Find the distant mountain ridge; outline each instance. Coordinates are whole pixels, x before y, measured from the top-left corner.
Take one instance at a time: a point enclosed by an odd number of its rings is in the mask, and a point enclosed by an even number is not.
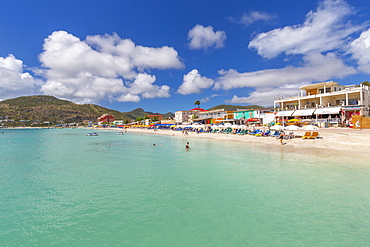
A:
[[[129,112],[120,112],[92,104],[76,104],[66,100],[62,100],[53,96],[39,95],[35,96],[26,96],[5,100],[0,102],[0,117],[7,117],[11,119],[18,120],[45,121],[49,121],[54,122],[58,121],[69,122],[96,121],[101,115],[108,113],[112,114],[116,119],[123,120],[133,120],[140,117],[144,117],[146,115],[162,115],[166,118],[175,116],[173,113],[162,114],[144,111],[141,107]]]

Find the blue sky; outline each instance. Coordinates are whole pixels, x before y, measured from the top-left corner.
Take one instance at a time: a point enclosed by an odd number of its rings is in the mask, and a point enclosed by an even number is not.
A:
[[[162,0],[152,1],[130,0],[66,0],[62,1],[44,0],[29,1],[27,0],[2,1],[0,12],[0,100],[21,96],[45,94],[79,103],[92,103],[120,111],[129,111],[139,107],[148,111],[163,112],[192,109],[196,100],[201,100],[201,107],[206,109],[221,104],[273,106],[273,97],[284,97],[298,94],[301,85],[333,80],[345,85],[358,84],[369,79],[370,67],[370,2],[357,0],[330,0],[318,1],[306,0],[226,1],[216,0],[196,1],[190,0],[178,1]]]

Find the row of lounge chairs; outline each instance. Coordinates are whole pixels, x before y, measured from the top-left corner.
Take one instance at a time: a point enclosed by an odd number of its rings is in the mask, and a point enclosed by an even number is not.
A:
[[[302,136],[302,139],[317,139],[319,137],[319,133],[317,132],[311,132],[313,133],[309,132],[305,132],[304,136]]]
[[[274,133],[273,134],[270,130],[264,131],[258,129],[251,131],[247,129],[234,129],[229,128],[225,129],[214,129],[209,133],[217,133],[228,134],[247,135],[253,135],[259,137],[268,137],[266,136],[275,137],[279,137],[281,131],[274,131]]]
[[[214,129],[207,131],[203,131],[203,129],[197,131],[201,132],[216,133],[228,134],[247,135],[253,135],[259,137],[265,137],[269,136],[270,137],[274,137],[278,138],[280,135],[281,131],[277,130],[272,133],[270,130],[264,131],[258,129],[251,131],[247,129],[235,129],[233,130],[232,128],[220,129],[214,128]],[[302,139],[315,139],[319,138],[319,133],[317,132],[305,132],[304,136],[302,136]],[[294,138],[294,135],[288,134],[289,135],[285,135],[284,139],[289,139]],[[196,131],[196,129],[185,129],[191,131]],[[182,130],[180,129],[175,129],[178,130]]]

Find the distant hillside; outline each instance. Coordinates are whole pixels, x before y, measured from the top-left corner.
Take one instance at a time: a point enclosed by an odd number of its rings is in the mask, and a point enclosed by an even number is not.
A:
[[[164,119],[167,118],[174,117],[175,115],[173,113],[169,112],[165,114],[149,112],[145,111],[141,108],[137,108],[129,112],[125,112],[125,113],[129,118],[134,119],[142,117],[148,115],[162,115]]]
[[[81,122],[85,120],[92,121],[96,121],[97,118],[102,115],[108,113],[112,114],[116,119],[125,120],[131,120],[148,115],[153,115],[157,113],[147,112],[140,108],[134,110],[126,113],[113,110],[92,104],[76,104],[66,100],[61,100],[51,96],[39,95],[37,96],[30,96],[22,97],[6,100],[0,102],[0,117],[4,118],[6,116],[16,121],[22,120],[39,121],[49,121],[54,122],[58,121],[69,122]],[[172,112],[162,115],[165,117],[173,116]]]
[[[220,105],[213,107],[207,110],[225,109],[226,110],[234,111],[238,109],[265,109],[265,107],[256,105],[243,106],[233,105]]]

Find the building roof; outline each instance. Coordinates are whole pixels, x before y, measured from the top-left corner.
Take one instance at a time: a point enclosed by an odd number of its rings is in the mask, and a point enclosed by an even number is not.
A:
[[[194,108],[189,111],[207,111],[201,108]]]
[[[337,85],[338,83],[339,82],[330,81],[329,82],[325,82],[312,84],[300,87],[299,89],[304,90],[314,89],[323,87],[324,86],[329,86],[329,87],[333,85]]]

